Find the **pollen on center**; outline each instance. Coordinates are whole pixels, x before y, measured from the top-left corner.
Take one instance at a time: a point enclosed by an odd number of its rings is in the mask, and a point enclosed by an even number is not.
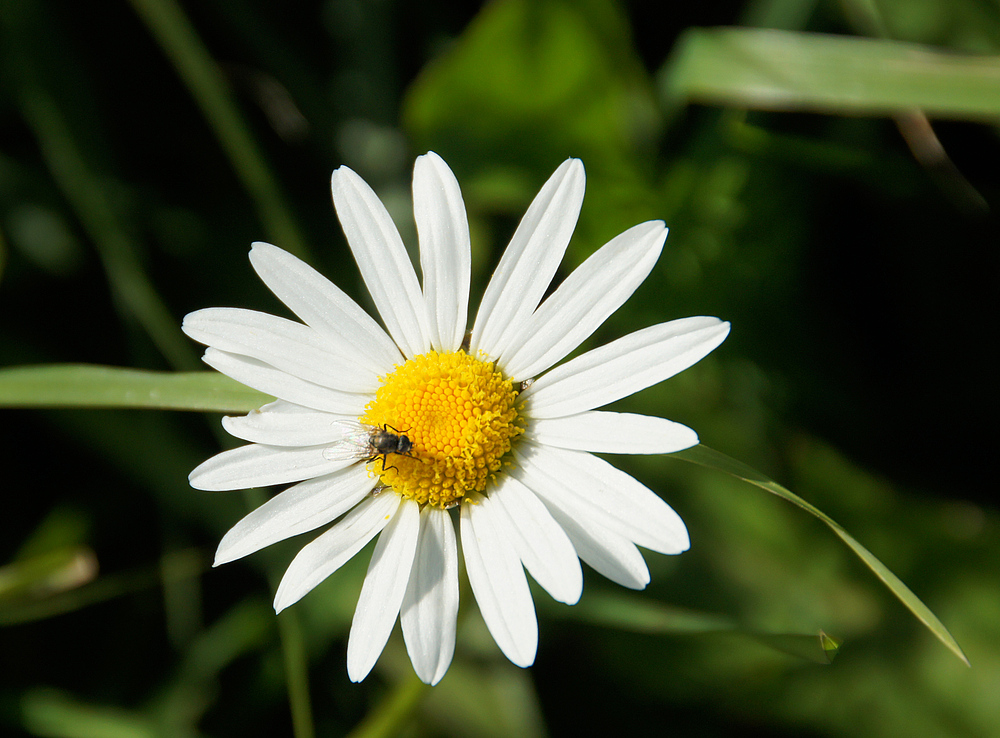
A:
[[[512,441],[522,432],[515,405],[517,396],[512,380],[504,379],[493,363],[481,361],[461,351],[445,353],[432,351],[408,360],[384,378],[374,400],[368,404],[361,422],[407,436],[413,445],[409,454],[392,454],[370,461],[369,468],[381,477],[381,483],[420,503],[445,508],[454,506],[471,492],[485,492],[489,478],[501,468],[502,457],[510,451]]]

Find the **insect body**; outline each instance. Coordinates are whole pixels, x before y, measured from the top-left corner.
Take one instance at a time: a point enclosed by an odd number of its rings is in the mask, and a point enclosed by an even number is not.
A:
[[[323,457],[329,460],[339,460],[358,459],[373,460],[381,455],[383,472],[387,470],[386,461],[388,454],[396,454],[409,456],[412,449],[412,443],[406,435],[387,425],[380,427],[345,420],[336,422],[337,429],[343,432],[342,437],[323,450]]]

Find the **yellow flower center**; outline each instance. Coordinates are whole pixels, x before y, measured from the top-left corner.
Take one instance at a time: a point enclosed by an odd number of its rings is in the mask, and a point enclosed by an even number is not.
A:
[[[408,360],[385,377],[360,422],[406,436],[413,445],[408,454],[391,453],[370,462],[368,467],[381,477],[382,484],[419,503],[444,508],[455,506],[471,492],[484,492],[488,481],[501,467],[503,456],[510,451],[512,440],[522,433],[515,405],[517,396],[512,380],[504,379],[492,363],[483,362],[462,352],[440,353],[432,351]]]

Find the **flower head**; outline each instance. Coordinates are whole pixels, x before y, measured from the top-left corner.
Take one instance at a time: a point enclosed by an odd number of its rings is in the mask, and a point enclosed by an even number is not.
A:
[[[350,679],[360,682],[374,666],[399,616],[408,653],[419,678],[432,685],[441,679],[453,658],[459,595],[458,525],[467,575],[484,620],[502,652],[519,667],[534,663],[538,628],[525,570],[556,600],[574,605],[583,591],[580,560],[625,587],[642,589],[650,578],[638,546],[669,555],[690,546],[684,522],[657,494],[592,453],[671,453],[698,443],[688,427],[657,417],[595,410],[679,373],[723,342],[730,325],[712,317],[688,318],[650,326],[556,366],[623,303],[651,271],[668,233],[662,222],[652,221],[631,228],[599,249],[542,302],[575,227],[584,193],[584,166],[572,158],[558,168],[530,205],[485,291],[471,333],[465,337],[470,279],[469,230],[459,184],[441,157],[431,153],[416,159],[412,189],[424,284],[419,283],[396,228],[375,193],[351,170],[342,166],[331,177],[334,205],[385,330],[339,289],[300,260],[270,244],[254,243],[250,262],[267,285],[303,323],[248,310],[217,308],[190,313],[182,326],[189,336],[207,345],[204,361],[233,378],[279,399],[245,416],[223,418],[225,429],[250,444],[216,455],[193,470],[189,481],[197,489],[222,490],[295,483],[238,522],[219,543],[216,565],[237,559],[283,539],[334,523],[297,554],[280,582],[274,604],[277,612],[297,601],[378,536],[347,641]]]

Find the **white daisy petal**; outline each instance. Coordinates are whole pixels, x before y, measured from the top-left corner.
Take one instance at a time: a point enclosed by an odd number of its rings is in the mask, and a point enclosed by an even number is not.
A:
[[[554,518],[566,532],[580,558],[601,575],[622,586],[637,590],[644,589],[650,580],[648,569],[641,554],[634,544],[626,538],[603,527],[576,511],[570,512],[546,501]]]
[[[363,414],[365,406],[370,399],[370,395],[344,392],[303,380],[252,358],[222,351],[209,347],[202,358],[205,363],[244,385],[295,404],[340,415],[359,417]]]
[[[298,378],[344,392],[358,392],[373,393],[379,385],[377,374],[352,359],[360,354],[355,347],[339,346],[306,325],[260,312],[234,308],[210,308],[190,313],[184,318],[182,329],[189,337],[220,350],[256,359]]]
[[[498,518],[505,516],[509,537],[527,571],[555,600],[572,605],[579,601],[583,585],[582,572],[577,554],[565,532],[554,519],[544,505],[527,487],[508,475],[504,475],[489,496],[490,504],[497,510]]]
[[[371,188],[352,170],[342,166],[333,173],[331,183],[334,204],[345,234],[366,285],[390,335],[407,358],[426,352],[430,347],[429,323],[425,301],[419,287],[416,276],[399,234],[386,209]]]
[[[455,647],[457,617],[459,605],[458,557],[454,525],[448,511],[427,507],[420,514],[420,532],[416,555],[400,611],[400,621],[407,650],[417,676],[427,684],[434,685],[443,677],[452,660]]]
[[[564,254],[576,224],[582,204],[585,186],[583,163],[576,159],[567,159],[544,185],[524,215],[494,273],[484,294],[474,325],[471,338],[471,350],[474,356],[481,350],[492,358],[499,357],[508,347],[521,326],[525,324],[546,291]]]
[[[399,613],[414,559],[420,527],[419,503],[404,499],[380,535],[374,550],[354,615],[347,646],[347,665],[349,678],[356,683],[367,676],[384,648]]]
[[[471,273],[471,247],[466,209],[457,180],[449,167],[437,154],[430,152],[418,158],[415,165],[412,185],[414,214],[419,240],[424,295],[430,320],[431,344],[437,351],[454,351],[460,347],[465,337]]]
[[[339,349],[347,349],[354,360],[376,375],[381,375],[403,360],[396,346],[382,328],[349,297],[314,269],[293,255],[270,244],[255,242],[250,253],[250,260],[256,272],[276,296],[309,326],[334,341]]]
[[[514,474],[546,502],[554,502],[565,510],[579,510],[608,529],[646,548],[665,554],[676,554],[687,550],[690,544],[686,527],[678,514],[656,494],[629,475],[590,453],[540,446],[524,443],[515,452],[517,467]]]
[[[240,558],[277,542],[325,525],[346,512],[370,493],[374,485],[365,465],[358,464],[338,472],[304,481],[281,492],[247,515],[228,531],[219,544],[213,566],[218,566]]]
[[[330,460],[323,456],[324,446],[296,447],[282,447],[251,444],[217,454],[196,467],[189,475],[189,483],[193,488],[208,491],[224,491],[267,486],[295,482],[335,472],[352,464],[355,460]]]
[[[278,446],[310,446],[332,443],[343,438],[344,432],[343,427],[336,425],[342,421],[357,421],[357,416],[346,416],[317,411],[287,402],[278,400],[242,416],[228,416],[221,419],[225,430],[233,436],[249,442]]]
[[[538,444],[598,453],[637,454],[668,454],[692,447],[698,443],[698,436],[693,430],[681,424],[659,417],[636,414],[601,411],[589,411],[562,417],[531,420],[528,432],[530,439]]]
[[[295,603],[354,556],[388,524],[400,504],[401,497],[391,493],[369,497],[358,504],[340,521],[302,549],[290,564],[278,586],[273,607],[277,613]]]
[[[640,330],[585,353],[553,369],[538,379],[520,395],[527,402],[526,414],[538,418],[552,418],[576,413],[602,406],[669,378],[697,362],[721,343],[729,332],[729,324],[713,317],[695,317],[671,321]]]
[[[503,653],[517,666],[526,667],[533,663],[537,648],[537,622],[530,593],[520,559],[504,538],[496,520],[498,514],[492,509],[488,498],[474,493],[474,500],[461,504],[461,539],[469,580],[481,613],[491,634]]]
[[[631,228],[610,241],[571,273],[523,324],[500,359],[506,374],[519,381],[535,376],[566,356],[589,336],[628,299],[649,274],[658,258],[667,235],[667,229],[661,221],[651,221]]]

